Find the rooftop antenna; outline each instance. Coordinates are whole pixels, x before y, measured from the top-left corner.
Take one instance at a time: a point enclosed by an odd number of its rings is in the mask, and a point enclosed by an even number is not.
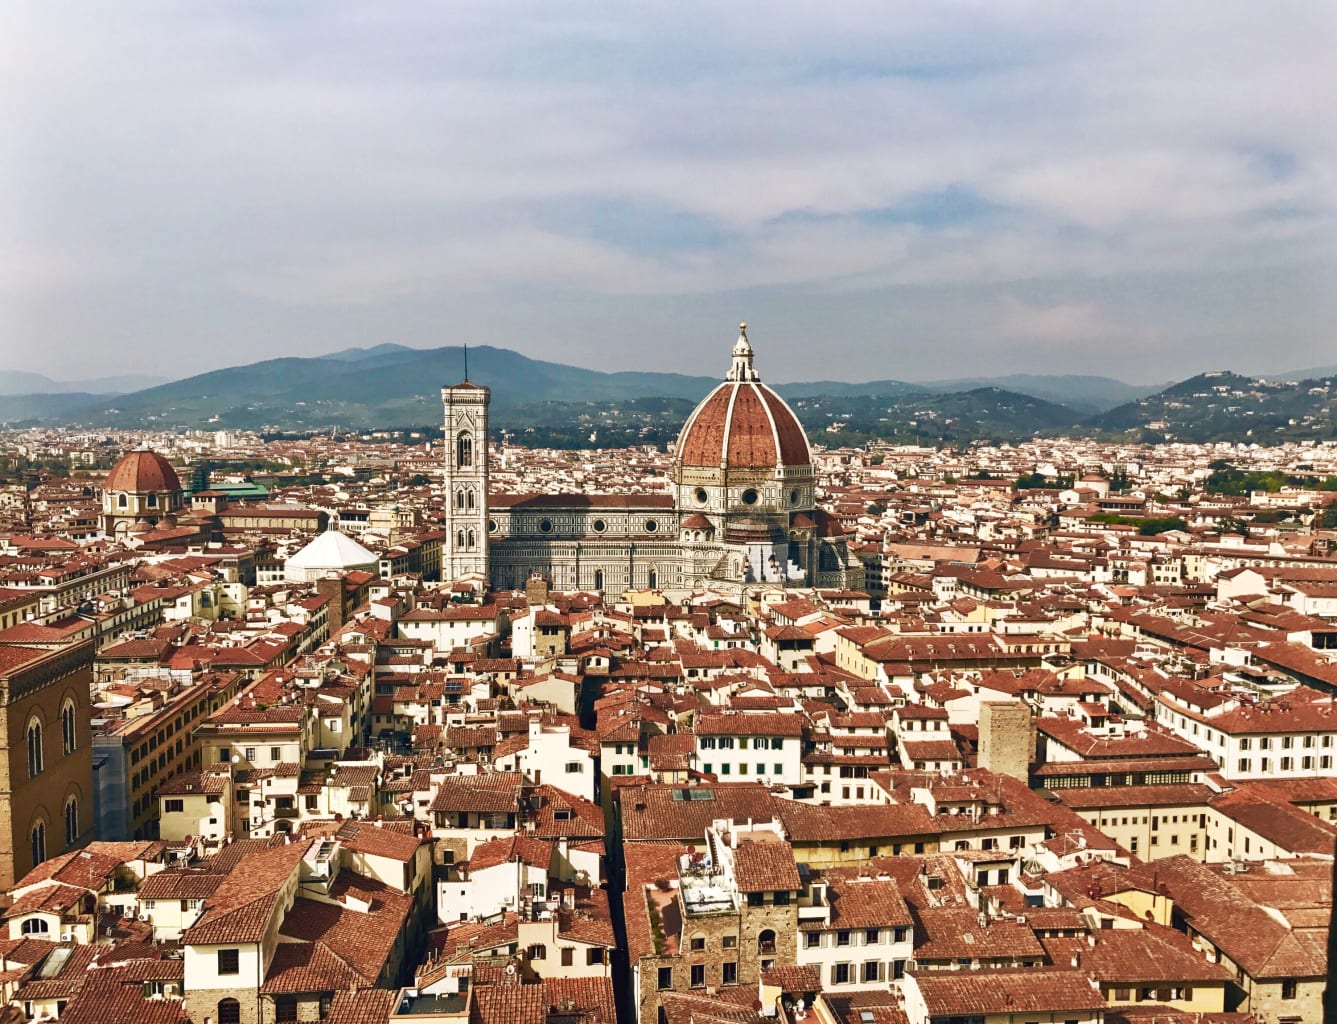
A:
[[[464,372],[464,382],[469,382],[468,365],[468,346],[466,341],[463,346]]]

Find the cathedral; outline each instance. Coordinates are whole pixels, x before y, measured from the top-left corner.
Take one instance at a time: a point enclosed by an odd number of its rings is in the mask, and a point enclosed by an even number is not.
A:
[[[688,417],[674,449],[671,494],[623,495],[573,494],[491,495],[488,490],[488,389],[468,381],[442,389],[444,412],[444,493],[448,508],[442,567],[445,579],[485,578],[493,589],[517,589],[536,574],[558,589],[615,592],[644,588],[683,593],[710,590],[736,596],[755,586],[846,588],[862,586],[862,565],[848,550],[840,522],[816,506],[814,469],[806,435],[792,410],[758,375],[744,323],[734,348],[729,372]]]

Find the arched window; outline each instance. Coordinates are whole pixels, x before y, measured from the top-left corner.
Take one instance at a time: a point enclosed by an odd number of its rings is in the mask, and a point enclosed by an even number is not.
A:
[[[648,578],[648,586],[651,590],[657,588],[657,571],[652,569],[649,573]]]
[[[475,492],[471,489],[466,490],[466,508],[472,511],[475,507]]]
[[[601,592],[604,588],[604,571],[600,569],[595,571],[594,578],[594,589]]]
[[[49,934],[49,925],[46,920],[39,918],[28,918],[21,923],[21,933],[25,935]]]
[[[457,440],[457,465],[460,467],[471,467],[473,463],[473,442],[470,433],[461,433]]]
[[[457,548],[462,550],[465,545],[465,533],[462,529],[457,532]]]
[[[456,493],[456,508],[462,510],[465,508],[465,491],[462,489]]]
[[[67,700],[61,710],[61,722],[63,754],[69,754],[77,748],[77,734],[74,701]]]
[[[46,859],[46,847],[45,826],[44,822],[38,821],[33,827],[30,836],[32,859],[33,866],[40,864]]]
[[[217,1005],[217,1024],[241,1024],[241,1014],[239,1001],[230,997],[219,1001]]]
[[[124,509],[128,507],[128,497],[124,492],[117,495],[117,508]]]
[[[147,506],[151,508],[157,507],[158,503],[158,499],[156,493],[150,493],[147,497]]]
[[[467,546],[468,550],[474,550],[476,546],[476,534],[474,530],[470,529],[467,534]]]
[[[44,763],[42,741],[42,727],[39,721],[33,720],[29,725],[27,732],[28,752],[28,766],[30,778],[41,774],[44,768]]]
[[[78,806],[77,797],[71,796],[66,803],[64,811],[65,833],[65,844],[67,848],[74,846],[79,837]]]

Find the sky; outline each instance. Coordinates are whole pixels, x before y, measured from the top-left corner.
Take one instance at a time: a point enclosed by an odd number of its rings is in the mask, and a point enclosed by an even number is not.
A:
[[[359,345],[490,344],[587,367],[721,374],[743,318],[766,380],[928,379],[1013,373],[1089,373],[1154,384],[1213,368],[1262,373],[1337,363],[1337,4],[1329,2],[955,2],[527,3],[149,2],[0,5],[0,366],[66,380],[130,372],[177,377],[280,355],[316,355]]]

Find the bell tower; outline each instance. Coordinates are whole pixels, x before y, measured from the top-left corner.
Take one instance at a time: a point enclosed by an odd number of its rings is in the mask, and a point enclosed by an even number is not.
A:
[[[443,495],[446,506],[446,525],[442,561],[442,579],[448,582],[470,575],[481,575],[485,586],[489,584],[488,525],[488,416],[490,389],[468,382],[467,369],[462,383],[442,388],[444,415],[443,447],[444,451]]]

